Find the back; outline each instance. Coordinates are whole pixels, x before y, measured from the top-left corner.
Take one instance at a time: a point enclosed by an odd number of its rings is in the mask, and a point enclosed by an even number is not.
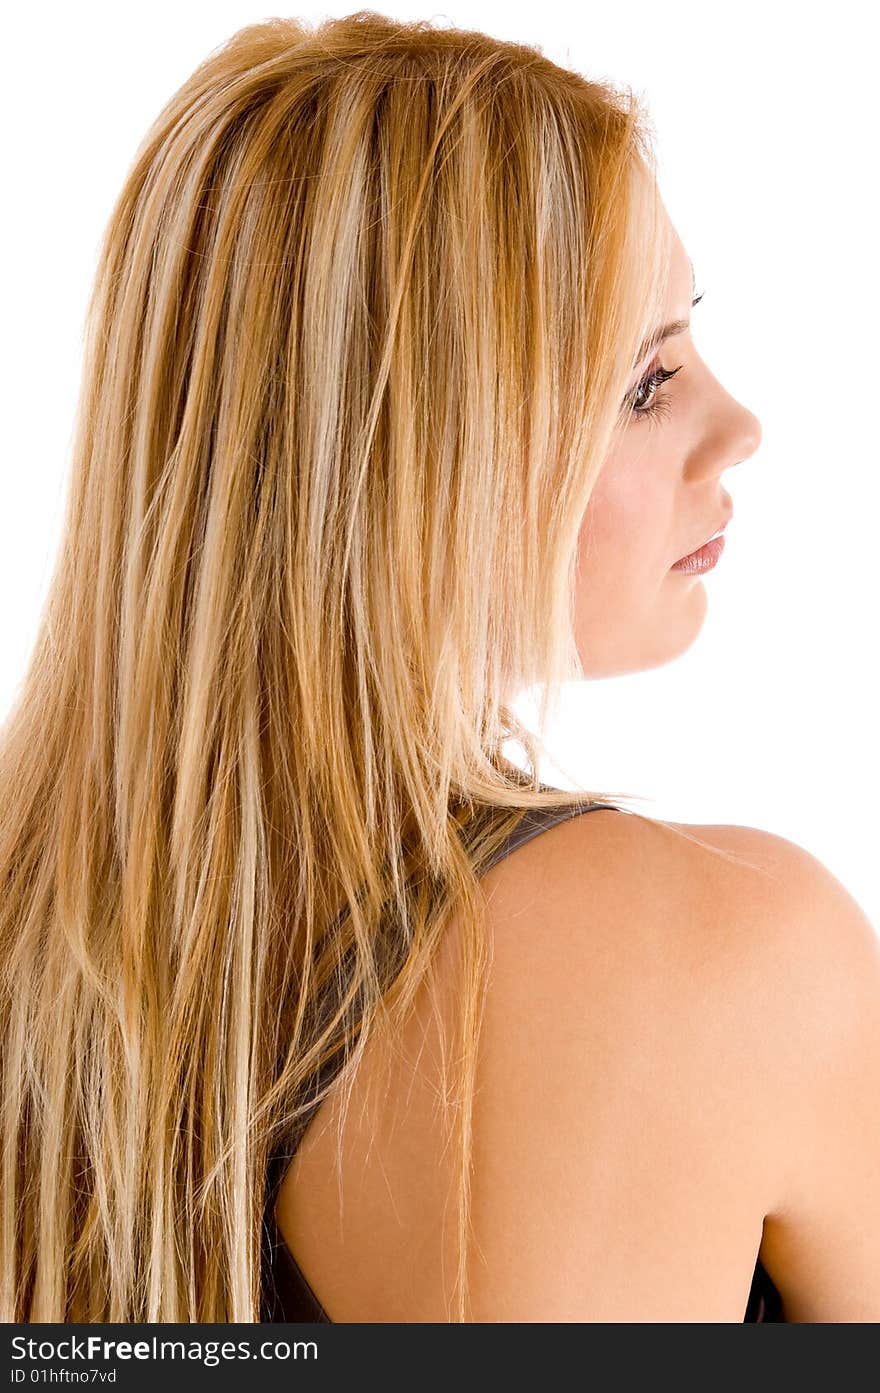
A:
[[[767,1115],[773,1056],[754,1009],[769,1006],[760,912],[737,922],[742,868],[690,844],[673,826],[610,811],[566,820],[521,847],[486,875],[493,959],[484,1020],[475,1103],[473,1317],[476,1321],[742,1320],[767,1217],[779,1198],[780,1151]],[[341,1137],[342,1215],[334,1170],[337,1140],[332,1097],[314,1119],[285,1178],[276,1210],[281,1234],[333,1321],[447,1321],[455,1263],[454,1147],[445,1149],[435,1101],[440,1076],[437,1020],[425,995],[394,1060],[369,1047]],[[441,952],[437,1009],[448,1030],[455,1027],[457,924],[452,920]],[[730,829],[692,828],[723,847]]]

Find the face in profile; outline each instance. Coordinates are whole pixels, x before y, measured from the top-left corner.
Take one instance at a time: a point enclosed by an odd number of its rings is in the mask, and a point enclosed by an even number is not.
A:
[[[698,355],[688,326],[668,337],[635,367],[628,387],[625,428],[605,461],[583,519],[579,536],[576,623],[577,643],[585,677],[604,677],[663,665],[685,652],[700,632],[707,605],[706,585],[700,573],[672,569],[679,560],[704,544],[731,517],[733,500],[723,487],[723,472],[749,457],[761,442],[761,426],[754,414],[729,394]],[[672,253],[664,325],[682,321],[689,326],[694,291],[692,266],[684,247],[671,225]]]

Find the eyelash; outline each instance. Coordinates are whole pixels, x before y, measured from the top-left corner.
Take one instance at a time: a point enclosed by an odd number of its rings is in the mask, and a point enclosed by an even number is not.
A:
[[[659,366],[642,379],[627,399],[631,419],[642,420],[646,418],[658,419],[669,416],[671,405],[667,396],[655,396],[647,407],[635,407],[633,402],[641,392],[649,388],[657,388],[681,371],[682,364],[669,371]]]

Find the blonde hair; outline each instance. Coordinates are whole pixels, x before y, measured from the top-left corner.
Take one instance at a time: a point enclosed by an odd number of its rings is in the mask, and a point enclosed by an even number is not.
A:
[[[668,261],[646,117],[634,95],[557,67],[535,47],[363,11],[315,25],[280,18],[246,27],[209,55],[160,113],[138,151],[106,230],[90,306],[65,531],[31,659],[4,728],[0,750],[0,1218],[0,1316],[5,1321],[257,1321],[266,1165],[332,1088],[347,1099],[368,1038],[400,1033],[453,909],[465,927],[459,1077],[452,1102],[460,1123],[458,1320],[468,1320],[471,1106],[486,957],[480,870],[528,808],[637,796],[546,788],[536,773],[544,742],[516,718],[510,701],[523,685],[541,682],[540,730],[566,681],[582,676],[572,629],[577,534],[596,476],[621,424],[621,405],[642,339],[660,318]],[[509,740],[523,747],[526,773],[504,755]],[[314,1085],[330,1060],[344,1061],[324,1090]]]

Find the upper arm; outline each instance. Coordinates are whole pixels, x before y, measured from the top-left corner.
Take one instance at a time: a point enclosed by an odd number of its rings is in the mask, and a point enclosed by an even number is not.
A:
[[[751,834],[752,848],[772,860],[775,887],[767,899],[766,940],[755,952],[765,971],[764,1003],[767,1023],[765,1050],[767,1104],[778,1189],[765,1220],[761,1257],[782,1296],[787,1321],[864,1322],[880,1321],[880,936],[841,882],[809,852],[782,838],[746,829],[730,829],[731,834]],[[748,876],[744,896],[747,910],[758,892]]]

